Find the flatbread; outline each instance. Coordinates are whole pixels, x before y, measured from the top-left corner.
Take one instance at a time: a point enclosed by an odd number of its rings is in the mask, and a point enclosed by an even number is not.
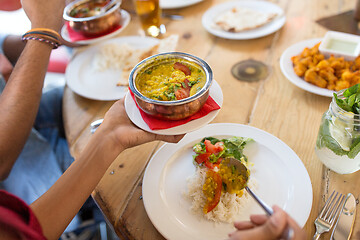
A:
[[[275,13],[270,13],[266,12],[258,11],[252,9],[240,7],[234,7],[222,13],[216,17],[214,22],[216,27],[229,32],[240,32],[260,27],[268,23],[274,19],[278,15]]]
[[[122,71],[121,75],[116,85],[119,86],[128,86],[128,79],[131,71],[134,66],[142,60],[146,58],[159,53],[175,51],[178,41],[178,35],[172,35],[159,41],[159,43],[151,47],[142,49],[137,49],[133,47],[126,43],[122,44],[118,44],[114,43],[104,45],[100,50],[95,56],[93,62],[95,69],[99,71],[103,71],[111,69],[120,70]]]

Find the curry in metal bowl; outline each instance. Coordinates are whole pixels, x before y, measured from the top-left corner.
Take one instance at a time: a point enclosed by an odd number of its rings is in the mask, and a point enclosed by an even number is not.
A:
[[[145,70],[137,76],[136,85],[137,89],[145,96],[152,99],[163,101],[169,101],[180,100],[194,95],[205,85],[206,77],[204,70],[194,63],[184,59],[173,59],[161,64],[155,65]]]
[[[204,61],[190,54],[174,52],[155,55],[144,60],[137,65],[132,71],[130,75],[129,82],[130,89],[134,93],[135,99],[139,107],[145,112],[156,117],[163,119],[176,120],[188,117],[196,113],[203,105],[206,101],[209,95],[209,91],[212,81],[212,72],[208,64]]]

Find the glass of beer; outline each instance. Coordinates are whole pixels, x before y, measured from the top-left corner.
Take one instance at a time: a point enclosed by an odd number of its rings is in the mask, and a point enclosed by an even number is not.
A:
[[[161,24],[161,10],[159,6],[159,0],[134,0],[136,12],[141,22],[143,30],[145,31],[145,34],[153,37],[157,37],[162,33]]]

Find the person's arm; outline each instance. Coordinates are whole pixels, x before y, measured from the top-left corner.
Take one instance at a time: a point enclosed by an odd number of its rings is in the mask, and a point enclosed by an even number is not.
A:
[[[25,46],[25,43],[21,40],[21,36],[13,35],[7,35],[2,45],[2,48],[5,55],[12,64],[15,65],[21,54]]]
[[[30,206],[37,217],[42,227],[44,235],[49,239],[58,239],[66,227],[96,186],[112,162],[124,149],[147,142],[154,140],[163,140],[173,142],[178,142],[183,136],[161,136],[142,131],[133,125],[127,117],[123,103],[125,101],[121,100],[113,105],[106,115],[103,122],[92,137],[82,153],[50,189]]]
[[[273,208],[274,214],[269,217],[265,215],[254,215],[250,216],[250,221],[236,222],[235,221],[234,225],[237,230],[234,232],[229,234],[229,240],[253,240],[251,239],[263,240],[282,239],[283,232],[289,227],[293,230],[294,234],[291,239],[294,240],[305,240],[306,238],[305,232],[298,225],[285,211],[275,205]]]
[[[5,179],[8,175],[13,165],[24,146],[33,125],[37,112],[42,92],[43,83],[52,47],[46,43],[33,40],[29,40],[19,58],[0,98],[0,115],[1,119],[0,132],[0,180]],[[33,28],[49,28],[59,32],[62,22],[62,12],[64,8],[64,0],[49,1],[47,0],[22,0],[24,10],[29,18]],[[4,43],[6,48],[9,43]]]
[[[35,119],[41,97],[44,77],[46,72],[48,61],[52,48],[50,45],[35,41],[29,41],[26,46],[14,69],[4,90],[0,97],[0,114],[2,123],[0,127],[0,175],[1,179],[6,178],[23,147],[26,141]]]

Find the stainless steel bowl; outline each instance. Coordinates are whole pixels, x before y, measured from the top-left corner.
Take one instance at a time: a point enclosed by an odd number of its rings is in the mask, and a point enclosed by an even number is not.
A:
[[[171,52],[167,53],[163,53],[152,56],[142,61],[134,67],[130,74],[129,81],[129,86],[135,97],[136,102],[141,109],[148,114],[160,119],[173,120],[178,120],[186,118],[198,112],[207,100],[209,95],[209,90],[212,83],[213,77],[212,71],[209,65],[203,60],[195,56],[186,53],[176,52]],[[206,82],[202,89],[192,96],[184,99],[173,101],[163,101],[151,99],[143,95],[136,87],[137,75],[142,72],[156,65],[164,63],[168,61],[172,61],[175,59],[184,59],[194,63],[204,70],[206,78]]]
[[[68,21],[71,28],[76,31],[81,33],[86,36],[94,36],[110,32],[114,29],[120,25],[121,15],[120,9],[121,1],[119,1],[111,8],[106,12],[89,17],[77,18],[71,16],[70,13],[72,10],[80,7],[85,4],[89,2],[93,2],[94,0],[82,0],[78,0],[71,3],[65,7],[63,15],[64,20]],[[103,2],[106,0],[96,0],[94,2]]]

